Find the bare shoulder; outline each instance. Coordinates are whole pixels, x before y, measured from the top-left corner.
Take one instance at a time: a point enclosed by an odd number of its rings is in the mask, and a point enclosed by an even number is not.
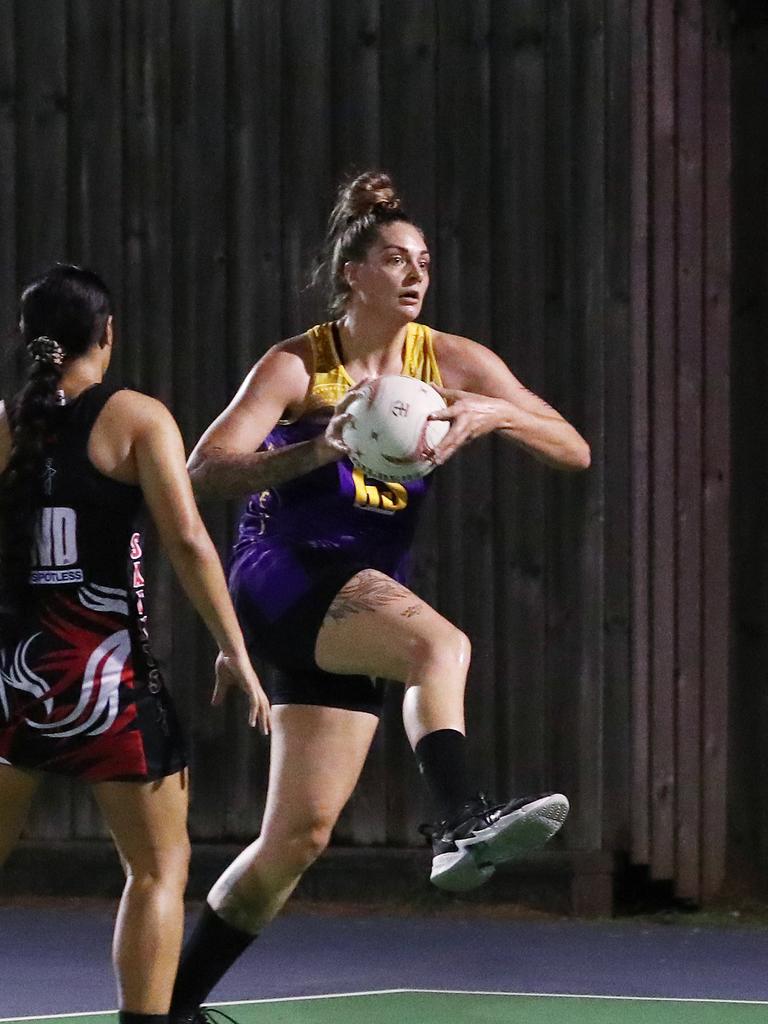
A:
[[[124,415],[137,419],[144,419],[156,416],[163,417],[171,414],[163,402],[144,393],[127,388],[122,388],[111,396],[105,408],[114,414]]]
[[[283,340],[272,347],[269,351],[278,354],[283,354],[297,358],[306,366],[311,365],[312,351],[312,347],[308,331],[300,334]]]
[[[248,373],[232,402],[232,406],[239,407],[260,404],[268,397],[284,408],[299,404],[305,397],[312,371],[312,347],[308,334],[304,333],[281,341],[269,348]]]
[[[246,383],[268,376],[277,376],[288,379],[306,380],[312,371],[312,346],[307,332],[281,341],[269,348],[254,366],[246,378]]]
[[[269,348],[247,374],[231,401],[205,431],[195,447],[190,458],[191,466],[216,451],[247,453],[255,452],[280,418],[301,407],[310,386],[312,369],[312,345],[308,334],[305,333],[283,340]]]
[[[435,355],[446,387],[473,391],[482,387],[489,377],[510,372],[505,363],[488,347],[468,338],[439,331],[433,331],[433,340]]]
[[[163,402],[143,393],[129,389],[122,389],[111,396],[100,415],[101,425],[109,431],[116,430],[129,435],[136,436],[149,430],[156,431],[175,427],[175,420]]]

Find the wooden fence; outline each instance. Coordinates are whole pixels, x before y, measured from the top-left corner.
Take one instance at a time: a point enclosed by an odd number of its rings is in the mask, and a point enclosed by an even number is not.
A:
[[[98,268],[116,290],[119,332],[114,375],[167,401],[191,446],[265,347],[323,316],[305,281],[340,177],[376,165],[390,170],[435,253],[435,279],[424,319],[494,347],[523,381],[571,418],[593,444],[593,469],[581,476],[557,475],[495,441],[482,441],[442,470],[420,539],[414,585],[469,633],[475,645],[467,708],[473,758],[496,793],[558,786],[570,794],[575,808],[561,847],[626,852],[692,897],[718,888],[726,836],[722,782],[726,766],[728,390],[728,53],[721,4],[706,0],[316,0],[5,0],[0,6],[0,307],[10,329],[19,284],[51,260],[69,258]],[[190,740],[194,785],[191,825],[196,838],[249,837],[258,828],[263,800],[266,750],[243,726],[241,708],[209,711],[211,646],[162,569],[157,578],[153,618]],[[343,842],[410,845],[424,813],[394,691],[361,784],[337,830]],[[97,836],[101,828],[89,803],[60,782],[49,786],[29,830],[40,837]],[[226,549],[234,508],[206,513],[216,541]],[[17,378],[16,362],[6,359],[6,391]]]
[[[727,21],[717,6],[692,0],[673,6],[659,1],[634,5],[633,117],[632,412],[633,747],[632,848],[634,860],[650,865],[654,878],[675,878],[678,895],[694,898],[717,891],[725,869],[729,572],[728,517],[729,471],[729,113]]]

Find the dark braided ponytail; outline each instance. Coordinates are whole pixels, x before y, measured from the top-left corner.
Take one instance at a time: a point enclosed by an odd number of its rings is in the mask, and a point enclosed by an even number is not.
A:
[[[313,282],[324,286],[327,293],[329,313],[335,319],[343,314],[350,296],[350,289],[343,272],[346,261],[359,262],[364,260],[370,247],[378,238],[380,229],[384,224],[400,221],[413,224],[411,218],[402,210],[400,200],[388,174],[378,171],[367,171],[340,187],[336,204],[331,212],[324,248],[313,275]]]
[[[19,328],[31,363],[26,382],[9,405],[9,423],[12,435],[12,445],[8,465],[0,477],[0,639],[7,643],[18,636],[30,608],[32,592],[29,579],[38,509],[41,503],[44,448],[50,430],[53,410],[64,398],[58,389],[66,359],[83,354],[102,339],[111,310],[111,298],[104,282],[95,273],[74,266],[57,265],[28,285],[21,295]]]

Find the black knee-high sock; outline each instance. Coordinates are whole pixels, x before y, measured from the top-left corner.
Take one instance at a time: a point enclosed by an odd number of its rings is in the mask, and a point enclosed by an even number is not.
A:
[[[167,1014],[144,1014],[120,1010],[118,1013],[118,1024],[168,1024],[169,1019]]]
[[[207,903],[183,948],[173,994],[170,1015],[172,1020],[194,1014],[216,984],[256,937],[230,925],[215,913]]]
[[[427,734],[418,741],[414,751],[418,764],[435,804],[437,813],[441,819],[450,819],[459,807],[473,798],[477,792],[469,777],[466,755],[466,738],[462,733],[451,729],[441,729]]]

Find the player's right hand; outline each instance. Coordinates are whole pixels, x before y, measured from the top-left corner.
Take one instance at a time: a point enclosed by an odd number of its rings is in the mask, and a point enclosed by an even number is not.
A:
[[[357,383],[347,391],[335,406],[325,431],[325,441],[335,450],[349,456],[351,450],[343,439],[343,428],[354,419],[354,415],[347,411],[349,407],[358,396],[359,389],[367,382],[367,378]]]
[[[270,707],[269,700],[249,659],[245,653],[238,655],[220,652],[215,661],[215,684],[211,702],[215,706],[220,705],[224,700],[228,689],[234,686],[245,692],[249,702],[249,725],[253,727],[258,726],[263,735],[268,735],[270,731]]]

